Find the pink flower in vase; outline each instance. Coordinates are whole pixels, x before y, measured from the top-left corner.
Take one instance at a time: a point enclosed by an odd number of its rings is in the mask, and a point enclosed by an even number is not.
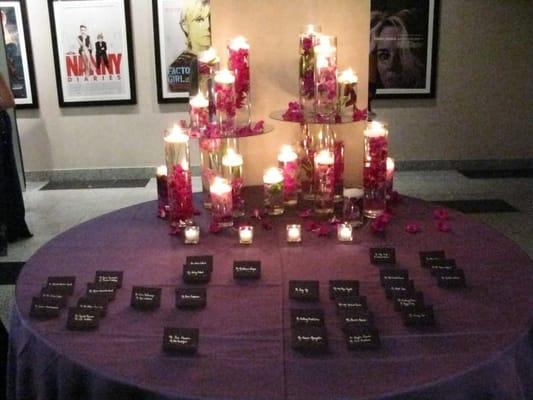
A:
[[[234,117],[236,114],[236,109],[234,97],[232,89],[230,85],[215,83],[216,101],[216,109],[226,113],[228,117]]]
[[[314,43],[313,36],[306,36],[302,38],[302,48],[304,52],[304,55],[309,55],[311,50],[313,49]]]
[[[314,72],[313,68],[308,70],[304,71],[302,81],[303,79],[303,93],[306,98],[311,99],[314,97],[314,88],[315,84],[314,77]]]
[[[366,121],[368,117],[368,111],[365,107],[365,109],[358,109],[355,105],[353,112],[353,121],[355,122],[362,121]]]
[[[302,111],[301,105],[297,102],[289,102],[288,104],[288,108],[282,116],[284,120],[289,121],[300,122],[304,120],[303,109]]]
[[[249,55],[249,50],[241,48],[237,50],[234,50],[230,48],[229,53],[228,68],[234,72],[235,76],[235,85],[236,99],[235,104],[237,108],[242,108],[250,90],[250,72],[248,59]]]
[[[192,193],[191,179],[189,171],[185,170],[179,165],[175,165],[171,173],[168,178],[169,200],[170,213],[172,221],[172,223],[177,223],[192,218],[193,214]]]

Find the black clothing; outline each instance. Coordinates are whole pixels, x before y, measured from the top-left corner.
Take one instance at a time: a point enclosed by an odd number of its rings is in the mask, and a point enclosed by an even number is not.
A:
[[[85,42],[84,40],[81,34],[80,36],[79,34],[78,39],[79,41],[85,44],[85,46],[88,50],[91,55],[92,53],[90,36],[88,34],[85,38]],[[79,49],[79,54],[82,55],[83,51],[83,46],[80,46]]]
[[[96,68],[99,69],[102,62],[103,62],[106,67],[109,68],[109,63],[107,53],[107,45],[105,41],[96,41],[95,44],[96,64]]]
[[[32,236],[25,222],[25,209],[13,151],[12,133],[10,117],[6,111],[0,111],[0,253],[8,248],[5,244],[6,240],[12,242],[24,238],[28,238]]]

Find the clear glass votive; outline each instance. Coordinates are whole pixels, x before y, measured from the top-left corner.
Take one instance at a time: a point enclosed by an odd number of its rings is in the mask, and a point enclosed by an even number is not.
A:
[[[287,232],[287,242],[292,243],[298,243],[302,241],[301,230],[301,225],[299,224],[288,224],[286,228]]]
[[[337,236],[339,241],[344,242],[352,241],[353,239],[353,227],[348,223],[342,223],[337,225]]]
[[[253,226],[240,226],[239,229],[239,243],[244,245],[248,245],[252,244],[253,240]]]
[[[200,234],[200,230],[199,226],[186,226],[184,230],[184,243],[187,244],[196,244],[199,242]]]
[[[343,220],[348,223],[353,227],[361,227],[364,223],[363,204],[364,190],[361,188],[345,188],[343,192]]]
[[[284,213],[284,206],[283,173],[281,169],[273,167],[266,170],[263,176],[264,190],[264,203],[268,215],[280,215]]]

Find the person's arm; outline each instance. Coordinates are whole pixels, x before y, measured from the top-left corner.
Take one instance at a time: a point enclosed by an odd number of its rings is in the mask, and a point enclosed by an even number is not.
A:
[[[1,74],[0,75],[0,109],[3,110],[15,107],[15,102],[14,97],[11,90]]]

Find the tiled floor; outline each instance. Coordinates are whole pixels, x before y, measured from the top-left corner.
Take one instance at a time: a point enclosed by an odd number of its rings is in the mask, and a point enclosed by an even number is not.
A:
[[[533,178],[470,179],[455,171],[410,171],[396,173],[395,186],[401,194],[417,197],[431,201],[445,200],[486,199],[502,199],[521,212],[507,213],[491,213],[471,214],[471,217],[491,225],[519,244],[529,255],[533,258]],[[27,212],[27,221],[34,235],[33,238],[9,246],[9,253],[7,257],[0,257],[0,269],[3,262],[14,261],[26,261],[40,247],[56,235],[77,224],[114,210],[138,203],[154,199],[156,195],[156,186],[154,178],[144,187],[138,188],[63,190],[39,191],[48,182],[30,182],[24,195]],[[0,285],[0,317],[6,326],[9,304],[14,294],[14,285]],[[195,189],[199,188],[200,183],[197,178],[194,182]]]

